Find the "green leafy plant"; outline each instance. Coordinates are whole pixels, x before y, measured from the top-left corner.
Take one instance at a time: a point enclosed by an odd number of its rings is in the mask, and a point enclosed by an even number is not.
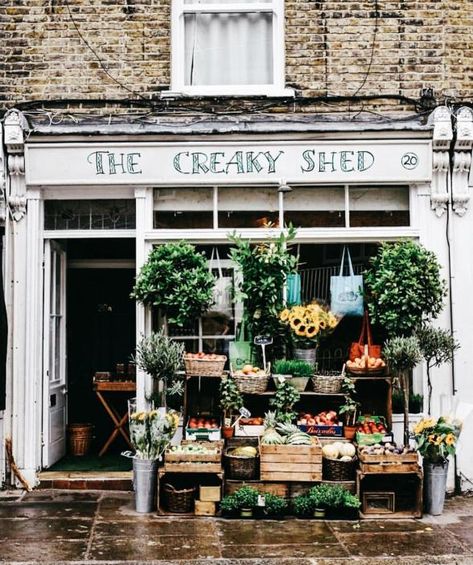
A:
[[[153,248],[136,279],[135,285],[131,296],[144,304],[157,307],[167,318],[168,324],[174,324],[181,327],[192,322],[208,309],[212,302],[215,279],[209,270],[207,261],[203,254],[196,251],[193,245],[183,242],[158,245]]]
[[[423,406],[423,396],[419,394],[409,393],[409,414],[418,414],[422,412]],[[392,413],[403,413],[404,397],[402,390],[395,388],[392,394]]]
[[[224,418],[231,418],[232,414],[240,409],[243,405],[243,398],[233,378],[228,377],[222,379],[220,383],[220,406],[224,412]]]
[[[431,319],[437,317],[443,308],[443,301],[446,295],[446,282],[440,277],[440,265],[434,253],[414,241],[403,241],[382,244],[377,255],[371,259],[371,266],[364,274],[364,282],[369,311],[373,321],[384,327],[389,336],[409,336],[422,327]]]
[[[403,404],[404,420],[404,444],[409,445],[409,405],[410,383],[410,373],[415,366],[422,360],[422,357],[418,339],[414,336],[409,337],[395,337],[386,341],[383,348],[383,354],[389,368],[398,379],[403,395],[404,400]]]
[[[309,377],[313,375],[314,369],[312,365],[302,360],[277,360],[273,363],[272,370],[273,374],[278,374],[291,375],[295,377]]]
[[[177,373],[182,364],[184,351],[184,345],[171,339],[165,335],[164,331],[161,330],[147,337],[143,337],[136,347],[136,354],[132,358],[138,368],[142,370],[151,376],[155,382],[154,385],[162,386],[163,392],[163,400],[166,401],[166,396],[174,396],[182,394],[183,384],[183,377],[180,377]],[[157,400],[153,396],[150,400]]]
[[[292,504],[292,509],[295,515],[302,518],[307,517],[312,517],[315,509],[314,501],[306,495],[299,495],[293,499]]]
[[[357,412],[361,405],[360,403],[354,399],[356,392],[354,381],[348,377],[345,377],[342,383],[342,391],[344,395],[344,404],[341,405],[338,410],[339,414],[344,414],[345,418],[345,424],[348,426],[355,426],[357,414]]]
[[[288,502],[282,497],[268,493],[264,493],[265,500],[265,504],[264,513],[268,516],[282,516],[286,514],[288,510]]]
[[[301,495],[295,498],[293,502],[293,509],[295,514],[302,517],[311,517],[316,509],[337,510],[345,510],[358,509],[361,505],[360,499],[341,486],[334,486],[321,484],[311,488],[306,495]]]
[[[230,252],[230,258],[237,264],[242,275],[242,279],[236,290],[235,299],[243,301],[246,321],[248,330],[253,337],[259,335],[268,335],[273,337],[272,351],[274,356],[284,352],[287,333],[280,323],[278,317],[279,313],[284,307],[283,289],[288,275],[296,272],[298,262],[298,258],[290,253],[290,242],[296,237],[296,230],[291,227],[285,232],[281,232],[278,237],[267,239],[261,243],[255,244],[235,234],[228,237],[234,246]]]
[[[236,514],[242,509],[252,509],[257,506],[259,493],[256,489],[252,487],[244,486],[236,491],[232,495],[228,495],[223,498],[221,502],[221,508],[224,513],[229,514]]]
[[[295,419],[297,415],[293,410],[294,404],[300,400],[300,393],[287,381],[278,384],[275,395],[270,399],[270,407],[274,409],[276,413],[275,417],[277,422],[286,423],[290,423]]]
[[[428,326],[418,330],[416,333],[422,355],[426,363],[427,380],[428,388],[428,412],[430,415],[431,409],[432,386],[431,373],[432,368],[441,366],[443,364],[452,362],[456,351],[461,347],[449,330]]]

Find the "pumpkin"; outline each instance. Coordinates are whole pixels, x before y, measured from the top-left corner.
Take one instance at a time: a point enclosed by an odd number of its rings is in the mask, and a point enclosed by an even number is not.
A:
[[[337,459],[339,456],[339,451],[336,443],[330,443],[332,444],[327,444],[323,446],[322,451],[324,457],[328,459]]]

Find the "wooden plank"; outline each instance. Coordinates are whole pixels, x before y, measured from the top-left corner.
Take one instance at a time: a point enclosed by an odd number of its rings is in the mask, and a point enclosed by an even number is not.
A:
[[[212,501],[207,501],[195,500],[195,508],[194,512],[196,516],[216,516],[216,502]]]
[[[401,463],[403,464],[385,463],[387,464],[382,463],[372,464],[360,463],[360,467],[361,471],[365,474],[398,474],[417,473],[419,469],[418,463]]]
[[[302,472],[307,473],[318,472],[322,473],[322,464],[318,463],[286,463],[282,464],[279,462],[265,462],[261,461],[260,466],[260,471],[295,472]]]
[[[314,436],[312,439],[312,445],[272,445],[260,444],[260,451],[261,455],[265,454],[298,455],[304,455],[308,457],[321,453],[322,447],[318,438]]]
[[[166,473],[222,473],[222,467],[220,463],[167,463],[166,461],[163,470]]]
[[[290,454],[278,453],[267,453],[261,454],[261,461],[270,462],[278,462],[282,464],[297,463],[303,463],[322,462],[322,454],[316,454],[309,457],[306,454],[295,453]]]
[[[231,495],[243,486],[249,486],[257,489],[259,492],[272,494],[280,496],[284,498],[288,498],[289,488],[287,483],[283,482],[278,482],[248,481],[226,480],[225,483],[225,495]]]
[[[132,381],[105,381],[101,382],[97,380],[94,384],[94,389],[97,391],[115,391],[132,392],[136,391],[136,382]]]
[[[419,456],[416,452],[398,455],[393,454],[373,455],[367,454],[363,452],[359,452],[358,456],[359,456],[360,461],[367,463],[383,463],[387,462],[396,463],[418,463]]]
[[[199,490],[199,497],[200,501],[205,502],[219,502],[221,499],[221,486],[214,486],[200,485]]]
[[[264,481],[287,481],[306,482],[310,482],[321,481],[322,477],[322,473],[320,472],[303,473],[293,472],[286,472],[282,471],[278,472],[274,471],[269,471],[263,472],[262,470],[261,475],[261,479]]]

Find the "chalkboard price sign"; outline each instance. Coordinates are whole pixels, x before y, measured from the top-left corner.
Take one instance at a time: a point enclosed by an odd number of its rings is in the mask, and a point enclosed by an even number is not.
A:
[[[273,338],[269,336],[256,336],[254,339],[254,344],[257,345],[263,346],[264,345],[271,345],[273,342]]]

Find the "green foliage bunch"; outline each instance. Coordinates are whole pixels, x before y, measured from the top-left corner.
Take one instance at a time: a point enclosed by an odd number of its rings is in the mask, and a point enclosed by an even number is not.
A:
[[[220,406],[224,412],[225,417],[229,418],[233,412],[238,411],[243,405],[243,398],[234,380],[234,379],[227,377],[221,379],[220,386]]]
[[[276,415],[275,417],[277,422],[286,423],[290,423],[295,419],[297,415],[293,410],[294,404],[300,400],[300,393],[286,380],[277,386],[276,394],[271,399],[269,403],[271,408],[275,410]]]
[[[360,499],[341,486],[334,486],[321,484],[311,488],[306,495],[300,495],[294,499],[293,504],[294,513],[298,516],[303,517],[311,517],[316,509],[330,509],[334,510],[353,509],[359,509],[361,505]]]
[[[355,401],[356,390],[354,381],[348,377],[345,377],[342,383],[342,391],[344,395],[344,403],[339,408],[338,412],[345,415],[345,422],[347,426],[355,426],[357,412],[361,405],[356,399]]]
[[[286,514],[288,510],[288,502],[283,497],[269,493],[264,493],[265,502],[265,506],[264,511],[267,516],[282,516]]]
[[[131,297],[146,305],[156,306],[166,316],[169,324],[173,324],[181,327],[191,323],[210,307],[212,303],[215,279],[209,270],[207,261],[204,255],[196,251],[194,246],[185,242],[161,244],[154,247],[136,278],[135,284]]]
[[[314,374],[314,369],[313,365],[302,360],[277,360],[273,363],[272,370],[272,374],[278,374],[291,375],[295,377],[310,377]]]
[[[221,511],[227,514],[235,514],[244,508],[252,509],[257,506],[259,493],[256,489],[252,487],[244,486],[231,495],[225,496],[221,501]]]
[[[449,330],[428,326],[420,329],[415,333],[419,342],[421,353],[426,363],[427,373],[428,395],[428,412],[430,415],[431,409],[432,385],[431,374],[432,368],[441,366],[442,364],[451,363],[455,355],[455,351],[459,349],[460,345]]]
[[[364,274],[364,281],[369,311],[373,322],[378,323],[386,330],[389,336],[409,336],[431,319],[436,318],[443,308],[443,301],[446,295],[446,283],[440,275],[440,265],[434,253],[428,250],[418,243],[411,241],[382,244],[377,255],[371,259],[371,266]]]
[[[243,301],[247,326],[252,336],[263,335],[271,335],[274,340],[273,351],[282,351],[285,340],[285,330],[281,326],[278,316],[284,307],[283,290],[287,275],[296,272],[298,258],[290,253],[289,245],[296,235],[296,230],[291,226],[286,232],[282,232],[278,237],[270,238],[259,244],[254,244],[233,233],[229,238],[234,246],[230,252],[230,258],[237,264],[242,275],[242,279],[236,291],[236,299]]]

